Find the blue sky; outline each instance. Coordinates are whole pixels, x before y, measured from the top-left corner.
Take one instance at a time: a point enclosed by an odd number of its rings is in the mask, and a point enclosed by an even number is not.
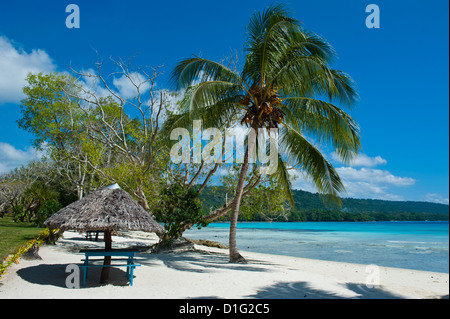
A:
[[[326,155],[333,161],[345,183],[350,197],[401,200],[422,200],[448,203],[449,193],[449,33],[448,0],[421,1],[413,0],[349,0],[343,1],[317,0],[313,1],[284,1],[295,17],[302,22],[305,28],[322,36],[332,44],[340,57],[333,66],[350,74],[356,82],[361,99],[355,109],[349,112],[360,124],[363,153],[351,167],[335,160],[331,151]],[[103,1],[59,0],[23,1],[0,2],[0,169],[1,173],[39,155],[31,148],[30,135],[17,127],[16,121],[20,116],[19,108],[24,73],[31,71],[68,71],[70,64],[76,69],[93,69],[97,50],[100,57],[106,60],[111,56],[126,59],[137,54],[133,63],[137,65],[164,65],[165,75],[158,79],[159,88],[170,88],[167,79],[175,63],[196,53],[213,60],[220,60],[232,50],[241,52],[245,38],[245,28],[253,12],[264,9],[274,1],[134,1]],[[64,23],[68,14],[64,9],[72,2],[80,7],[80,29],[68,29]],[[366,28],[366,5],[376,3],[380,9],[380,29]],[[295,187],[313,191],[312,187],[298,178]]]

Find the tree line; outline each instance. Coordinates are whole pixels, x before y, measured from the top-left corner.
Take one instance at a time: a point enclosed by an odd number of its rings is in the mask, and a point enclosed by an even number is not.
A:
[[[426,221],[449,220],[449,205],[425,202],[407,202],[360,199],[342,199],[342,208],[336,208],[332,203],[328,209],[319,195],[299,190],[292,190],[296,209],[294,210],[286,203],[276,185],[272,184],[258,187],[255,192],[249,195],[244,202],[242,212],[239,217],[239,221],[287,221],[291,222],[304,221]],[[207,211],[213,207],[220,205],[225,195],[234,190],[225,186],[218,186],[208,187],[201,197],[203,212]],[[226,215],[219,220],[224,221],[229,221],[230,216]]]

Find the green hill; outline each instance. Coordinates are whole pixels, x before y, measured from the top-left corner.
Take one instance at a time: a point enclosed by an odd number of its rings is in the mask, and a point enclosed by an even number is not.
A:
[[[295,210],[290,212],[288,217],[290,221],[359,221],[382,220],[449,220],[449,205],[428,202],[410,201],[395,201],[363,199],[346,198],[342,199],[342,209],[335,205],[325,205],[319,194],[298,190],[293,190],[294,201],[296,205]],[[203,202],[203,210],[207,212],[225,203],[225,189],[220,186],[206,188],[202,194],[201,199]],[[261,220],[257,213],[251,220]],[[227,196],[231,197],[232,193]]]
[[[428,213],[449,215],[449,205],[429,202],[409,201],[394,201],[370,199],[364,199],[344,198],[342,201],[342,210],[355,213],[396,213],[400,212],[419,213]],[[327,209],[317,193],[315,194],[299,190],[294,190],[293,192],[296,209],[300,211],[312,209]],[[331,209],[337,209],[337,207],[331,207]]]

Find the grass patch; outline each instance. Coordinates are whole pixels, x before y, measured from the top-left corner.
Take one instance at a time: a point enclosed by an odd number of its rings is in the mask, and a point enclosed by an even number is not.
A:
[[[46,228],[37,227],[31,223],[24,222],[22,223],[15,223],[12,218],[13,217],[5,216],[2,218],[0,218],[0,261],[7,257],[8,255],[13,253],[28,240],[32,239]]]

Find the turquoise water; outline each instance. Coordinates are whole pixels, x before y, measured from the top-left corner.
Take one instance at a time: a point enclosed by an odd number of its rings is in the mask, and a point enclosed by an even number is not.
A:
[[[238,224],[237,237],[237,243],[239,250],[325,260],[378,265],[383,266],[449,273],[449,222],[443,222],[242,222]],[[228,245],[229,223],[213,223],[204,228],[187,230],[184,235],[190,238],[214,240]]]

